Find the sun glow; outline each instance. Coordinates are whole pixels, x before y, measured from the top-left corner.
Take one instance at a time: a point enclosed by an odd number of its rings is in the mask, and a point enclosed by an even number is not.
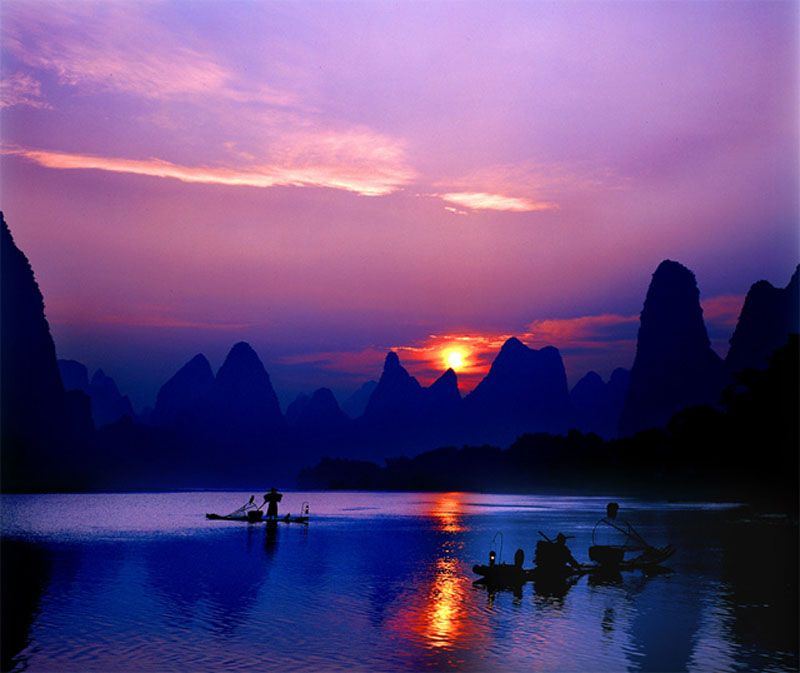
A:
[[[464,351],[456,349],[448,349],[444,351],[443,356],[444,361],[447,367],[452,369],[455,371],[461,371],[466,365],[466,359],[467,355]]]

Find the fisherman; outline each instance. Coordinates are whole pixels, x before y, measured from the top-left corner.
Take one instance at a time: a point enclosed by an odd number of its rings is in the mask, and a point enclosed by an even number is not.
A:
[[[627,551],[637,551],[652,548],[633,527],[629,522],[617,518],[619,507],[617,502],[609,502],[606,508],[606,516],[597,522],[593,530],[592,539],[592,544],[607,547],[613,547]]]
[[[617,518],[619,506],[615,501],[607,504],[606,516],[597,522],[592,533],[592,545],[589,549],[589,558],[605,567],[616,567],[624,560],[624,556],[627,552],[638,551],[654,551],[653,547],[647,543],[631,524]]]
[[[261,509],[266,504],[268,504],[266,515],[267,519],[276,519],[278,515],[278,502],[280,502],[282,498],[282,494],[273,487],[270,492],[264,495],[264,503],[258,508]]]
[[[556,538],[556,543],[555,548],[557,551],[556,558],[560,559],[562,567],[568,565],[574,569],[578,569],[580,565],[572,555],[566,544],[566,537],[563,533],[559,532]]]
[[[535,562],[538,568],[548,572],[557,571],[565,571],[568,566],[573,569],[578,570],[580,565],[571,553],[566,544],[567,537],[563,533],[559,532],[554,541],[548,539],[537,543],[535,555]]]

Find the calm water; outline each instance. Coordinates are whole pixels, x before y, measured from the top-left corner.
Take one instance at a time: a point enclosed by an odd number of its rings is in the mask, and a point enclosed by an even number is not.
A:
[[[473,587],[471,566],[486,559],[495,533],[502,531],[505,561],[521,546],[530,562],[538,531],[576,535],[569,543],[576,558],[586,560],[592,526],[604,511],[604,499],[472,494],[285,493],[281,511],[298,512],[303,500],[310,500],[313,519],[309,526],[267,526],[205,521],[205,511],[228,512],[244,502],[249,494],[217,493],[2,496],[3,667],[22,671],[323,670],[387,671],[430,670],[526,671],[546,670],[778,671],[797,670],[797,529],[779,517],[748,518],[741,509],[715,505],[658,504],[621,500],[622,514],[655,544],[675,543],[679,551],[668,563],[673,572],[650,576],[631,571],[615,582],[597,583],[587,576],[553,594],[526,583],[519,595]]]

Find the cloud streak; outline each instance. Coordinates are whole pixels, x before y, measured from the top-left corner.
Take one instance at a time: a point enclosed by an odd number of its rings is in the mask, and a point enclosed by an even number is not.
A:
[[[239,103],[258,102],[274,105],[289,105],[297,102],[291,93],[277,90],[266,84],[246,84],[197,45],[185,42],[186,38],[168,30],[147,12],[157,5],[140,5],[129,3],[9,3],[4,14],[3,36],[4,48],[29,67],[54,72],[61,84],[81,88],[86,91],[116,91],[152,99],[161,99],[215,96]]]
[[[558,209],[558,204],[548,201],[538,201],[527,198],[482,192],[448,192],[448,193],[435,194],[445,202],[473,210],[491,210],[513,212],[531,212]]]
[[[245,186],[261,188],[284,186],[329,188],[343,190],[366,196],[383,196],[398,190],[413,179],[414,172],[402,163],[402,150],[390,141],[388,146],[365,146],[353,141],[353,137],[346,135],[337,141],[330,140],[337,151],[326,155],[324,148],[294,164],[274,163],[240,167],[186,166],[155,158],[144,160],[21,148],[3,148],[3,154],[21,157],[50,169],[93,170],[175,179],[183,182],[229,186]]]

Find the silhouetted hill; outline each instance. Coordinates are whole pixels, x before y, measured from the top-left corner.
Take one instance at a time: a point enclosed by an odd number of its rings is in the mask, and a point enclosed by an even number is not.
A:
[[[89,382],[88,375],[88,370],[82,363],[72,360],[58,360],[58,366],[63,385],[67,391],[79,390],[90,396],[92,416],[96,429],[105,426],[127,416],[134,419],[135,415],[131,402],[128,397],[121,394],[112,378],[107,376],[101,369],[97,370]]]
[[[458,387],[458,383],[457,376],[453,369],[449,368],[430,386],[425,389],[425,405],[427,414],[438,415],[451,415],[458,411],[460,407],[462,399]]]
[[[800,341],[795,334],[791,342],[775,353],[766,371],[746,370],[737,389],[729,388],[721,408],[703,406],[684,409],[671,418],[666,429],[653,429],[607,442],[596,435],[572,431],[565,435],[539,433],[522,435],[506,450],[491,446],[444,447],[409,458],[388,459],[383,466],[370,462],[327,459],[302,471],[297,480],[303,488],[357,490],[361,489],[525,492],[570,491],[578,493],[618,493],[650,498],[705,498],[759,502],[797,515],[798,463],[798,434],[797,411],[800,400]]]
[[[0,212],[0,302],[2,306],[2,319],[0,323],[0,440],[2,446],[2,490],[16,490],[50,488],[81,483],[80,471],[74,464],[76,457],[86,453],[93,431],[87,397],[81,393],[67,393],[62,384],[57,364],[55,348],[44,312],[44,301],[27,258],[15,244],[4,218]]]
[[[173,425],[179,422],[181,417],[196,410],[199,404],[209,396],[214,381],[214,377],[210,364],[204,355],[197,354],[160,388],[151,418],[153,425]]]
[[[488,374],[463,401],[471,432],[478,441],[505,444],[524,432],[546,431],[558,433],[566,431],[569,419],[569,400],[566,375],[560,353],[556,348],[548,347],[537,350],[529,348],[513,336],[506,341],[493,362]]]
[[[629,385],[629,371],[622,368],[618,368],[613,371],[608,383],[604,382],[596,372],[590,371],[574,386],[570,393],[570,398],[573,414],[571,426],[583,432],[593,432],[607,439],[616,437],[620,417]]]
[[[422,411],[424,394],[422,387],[401,365],[397,353],[389,352],[386,357],[382,374],[378,383],[370,398],[365,410],[363,419],[371,425],[393,425],[406,422],[417,417]]]
[[[306,431],[311,430],[321,434],[327,434],[333,432],[339,432],[350,425],[350,420],[341,410],[331,390],[327,388],[320,388],[313,393],[301,410],[296,425]]]
[[[748,292],[735,330],[730,340],[730,348],[725,363],[730,372],[735,373],[747,368],[761,369],[766,367],[770,355],[787,341],[790,334],[800,332],[800,266],[797,266],[786,288],[776,288],[764,280],[754,283]]]
[[[241,342],[234,345],[217,373],[211,389],[205,409],[207,413],[206,419],[220,438],[243,441],[257,444],[285,431],[285,422],[269,376],[258,356],[249,344]]]
[[[649,428],[664,427],[671,416],[685,407],[717,402],[725,380],[722,359],[712,350],[703,318],[696,281],[693,273],[677,262],[664,260],[653,275],[641,313],[636,355],[630,378],[630,385],[620,421],[620,434],[626,435]]]
[[[120,393],[113,379],[105,375],[100,368],[95,373],[90,381],[89,392],[91,400],[92,413],[95,424],[98,428],[126,417],[133,418],[135,415],[129,398]]]
[[[364,383],[351,395],[341,404],[341,410],[345,413],[352,419],[360,417],[364,412],[371,396],[377,386],[377,382],[372,380]]]
[[[79,362],[74,360],[58,359],[57,363],[62,382],[66,391],[79,390],[88,394],[89,384],[88,370],[86,366]]]
[[[287,424],[291,427],[295,427],[297,424],[303,411],[310,401],[310,396],[306,394],[299,394],[288,406],[285,416]]]

